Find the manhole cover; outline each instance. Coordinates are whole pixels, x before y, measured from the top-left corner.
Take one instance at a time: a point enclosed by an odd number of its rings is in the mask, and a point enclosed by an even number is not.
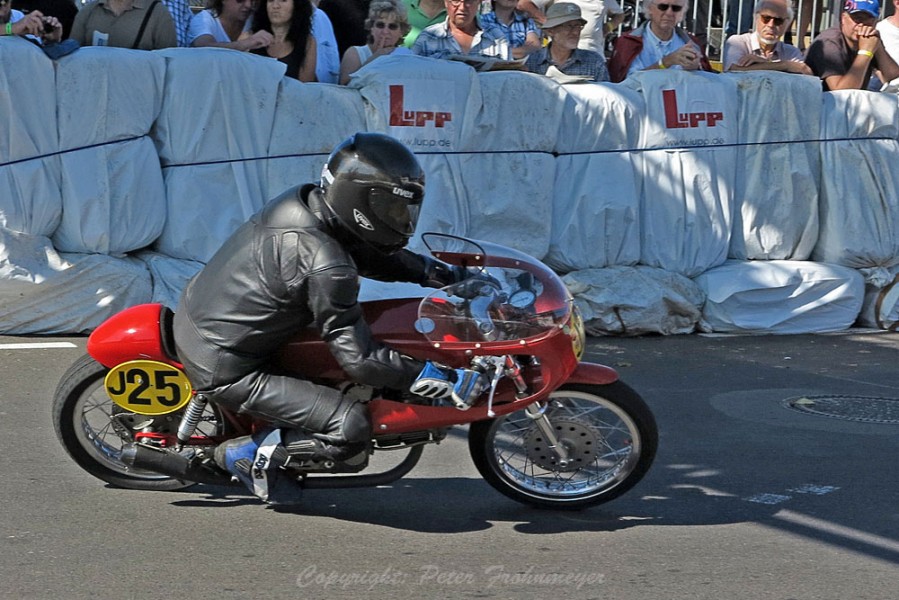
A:
[[[835,395],[819,395],[790,398],[784,401],[785,406],[799,412],[854,421],[872,423],[895,424],[899,423],[899,399],[878,397]]]

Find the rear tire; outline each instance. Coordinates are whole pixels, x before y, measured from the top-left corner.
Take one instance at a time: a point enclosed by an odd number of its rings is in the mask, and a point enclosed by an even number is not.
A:
[[[571,463],[560,465],[555,454],[548,448],[537,425],[523,410],[491,420],[473,423],[470,428],[469,447],[474,464],[487,482],[500,492],[516,501],[540,508],[577,510],[608,502],[633,488],[647,473],[654,459],[658,444],[658,429],[653,415],[639,395],[623,382],[618,381],[607,385],[573,384],[564,386],[551,394],[546,413],[561,444],[568,452]]]
[[[79,466],[92,475],[116,487],[140,490],[167,491],[177,490],[192,486],[193,482],[181,480],[157,473],[135,469],[125,464],[119,459],[123,445],[129,442],[128,435],[117,432],[112,419],[113,415],[124,412],[110,400],[103,386],[104,377],[109,370],[88,355],[84,355],[71,366],[63,376],[54,395],[52,413],[56,434],[63,447]],[[181,412],[163,417],[155,417],[154,421],[164,420],[177,426]]]

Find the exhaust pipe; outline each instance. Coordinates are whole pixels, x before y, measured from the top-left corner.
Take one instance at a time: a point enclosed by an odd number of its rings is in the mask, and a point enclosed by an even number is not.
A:
[[[141,444],[130,443],[124,446],[119,459],[125,464],[136,469],[146,470],[165,475],[181,480],[212,485],[229,486],[234,484],[229,474],[208,468],[181,455]]]

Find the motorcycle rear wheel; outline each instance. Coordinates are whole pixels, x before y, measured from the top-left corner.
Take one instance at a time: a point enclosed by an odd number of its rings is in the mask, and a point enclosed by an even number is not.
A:
[[[654,459],[658,444],[658,429],[653,415],[639,395],[623,382],[618,381],[607,385],[572,384],[564,386],[551,394],[546,412],[561,445],[565,447],[571,460],[567,465],[560,464],[554,452],[548,448],[537,425],[523,410],[491,420],[472,423],[469,434],[469,449],[475,466],[489,484],[503,494],[519,502],[540,508],[578,510],[610,501],[634,487],[648,471]]]
[[[84,355],[73,364],[63,376],[54,395],[52,414],[57,437],[71,458],[83,469],[92,475],[116,487],[139,490],[170,491],[183,489],[195,483],[148,471],[135,469],[123,463],[120,459],[122,447],[131,440],[117,432],[113,424],[113,416],[122,412],[110,399],[103,386],[104,377],[109,370],[88,355]],[[215,435],[221,433],[224,426],[221,416],[217,411],[208,407],[199,427],[205,435]],[[180,412],[163,418],[159,417],[154,418],[154,427],[173,431],[180,420]]]

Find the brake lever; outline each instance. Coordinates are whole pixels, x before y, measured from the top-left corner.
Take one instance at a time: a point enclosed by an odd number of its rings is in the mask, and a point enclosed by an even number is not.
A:
[[[482,356],[477,358],[477,363],[482,369],[487,370],[492,367],[493,375],[491,380],[487,404],[487,416],[491,418],[497,415],[492,409],[493,401],[498,384],[504,375],[504,366],[506,362],[506,358],[502,357]]]

